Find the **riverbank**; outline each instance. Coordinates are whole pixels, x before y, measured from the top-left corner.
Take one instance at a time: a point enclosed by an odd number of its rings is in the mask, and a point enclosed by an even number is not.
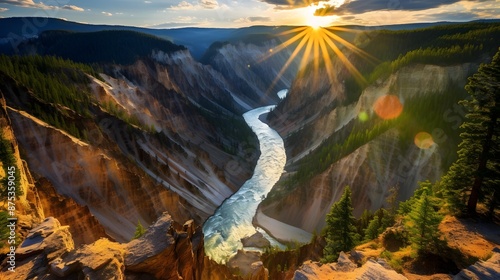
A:
[[[301,229],[282,222],[265,215],[259,208],[253,220],[253,225],[257,227],[264,229],[268,234],[277,240],[281,243],[297,242],[305,244],[305,243],[309,243],[313,235],[310,233]]]

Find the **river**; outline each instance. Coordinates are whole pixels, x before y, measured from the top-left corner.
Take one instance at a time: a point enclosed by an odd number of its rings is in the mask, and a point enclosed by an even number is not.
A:
[[[219,263],[226,263],[229,258],[236,253],[238,249],[243,249],[241,238],[249,236],[255,233],[256,229],[252,224],[252,220],[260,203],[279,179],[283,171],[286,161],[286,157],[283,140],[278,133],[260,120],[259,116],[268,112],[275,107],[274,105],[257,108],[247,112],[243,116],[247,123],[258,137],[261,154],[258,160],[252,177],[247,181],[243,185],[239,190],[224,202],[208,220],[204,223],[203,230],[205,238],[205,252],[212,259]]]

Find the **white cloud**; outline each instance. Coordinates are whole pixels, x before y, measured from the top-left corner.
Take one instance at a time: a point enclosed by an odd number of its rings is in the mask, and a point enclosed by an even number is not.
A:
[[[178,4],[179,5],[173,6],[172,6],[168,9],[177,10],[182,10],[193,9],[194,7],[195,6],[186,1],[183,1]]]
[[[173,6],[167,9],[174,10],[194,10],[211,9],[215,9],[220,7],[219,3],[215,0],[199,0],[199,2],[195,5],[186,1],[183,1],[178,4],[179,5]]]
[[[0,12],[4,12],[10,10],[7,8],[0,8]]]
[[[151,4],[153,2],[151,1],[144,1],[145,4]]]
[[[215,0],[200,0],[200,2],[199,2],[202,7],[206,9],[214,9],[218,7],[219,5],[219,3]]]
[[[80,7],[73,5],[69,5],[57,6],[47,5],[42,2],[36,2],[32,0],[0,0],[0,4],[5,4],[29,8],[37,8],[47,10],[54,10],[63,9],[77,11],[84,11],[84,9]]]
[[[113,14],[108,12],[103,12],[105,11],[101,12],[103,15],[108,16],[113,16]]]
[[[65,5],[61,7],[63,9],[82,12],[85,10],[82,8],[77,6],[71,5]]]

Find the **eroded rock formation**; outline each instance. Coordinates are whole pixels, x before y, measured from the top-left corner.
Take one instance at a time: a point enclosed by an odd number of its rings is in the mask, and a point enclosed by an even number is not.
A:
[[[91,244],[83,245],[75,249],[72,237],[67,226],[61,226],[57,219],[50,217],[31,230],[28,236],[16,251],[18,260],[15,272],[6,271],[6,263],[2,265],[1,279],[31,279],[37,277],[47,279],[55,277],[61,277],[65,279],[78,279],[82,277],[89,279],[230,279],[234,278],[225,267],[208,260],[203,251],[203,237],[200,228],[196,226],[192,220],[182,225],[176,223],[169,214],[163,213],[155,223],[149,227],[144,235],[127,243],[118,243],[102,238]],[[257,276],[255,279],[264,279]]]

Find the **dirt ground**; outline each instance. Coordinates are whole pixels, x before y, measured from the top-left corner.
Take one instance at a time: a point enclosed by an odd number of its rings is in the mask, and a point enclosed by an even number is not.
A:
[[[439,229],[442,233],[442,237],[447,241],[450,248],[459,250],[462,254],[468,256],[472,259],[475,258],[485,260],[491,256],[492,252],[495,247],[500,247],[500,225],[472,219],[458,219],[452,216],[446,216],[440,224]],[[453,279],[450,275],[445,274],[423,275],[419,275],[412,273],[405,269],[404,274],[409,280],[438,280]]]

